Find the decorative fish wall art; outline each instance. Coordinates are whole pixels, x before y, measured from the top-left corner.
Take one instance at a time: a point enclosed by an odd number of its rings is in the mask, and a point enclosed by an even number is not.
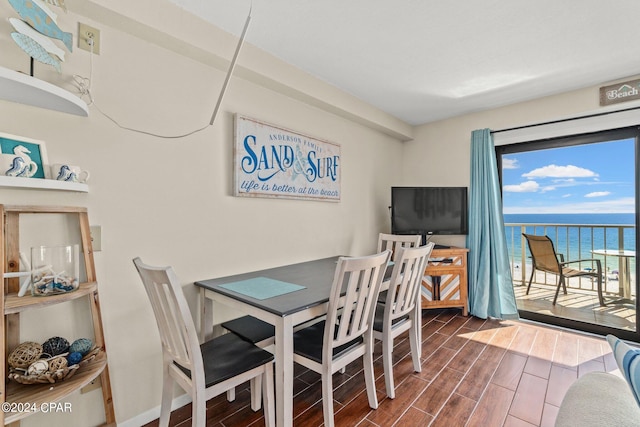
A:
[[[65,61],[65,54],[64,50],[55,45],[53,41],[35,30],[25,22],[16,18],[9,18],[9,21],[16,31],[32,39],[36,42],[49,53],[56,56],[61,61]]]
[[[24,21],[41,33],[49,37],[57,39],[62,41],[70,52],[72,51],[73,39],[72,33],[68,32],[63,32],[58,26],[55,21],[55,14],[43,3],[38,4],[35,0],[8,0],[11,5]]]
[[[45,0],[47,3],[52,5],[60,7],[66,12],[68,12],[67,11],[64,0]]]
[[[43,0],[32,0],[35,5],[40,8],[44,12],[57,24],[57,14],[56,14],[47,6]]]
[[[61,68],[60,61],[47,52],[41,45],[31,38],[21,33],[14,32],[10,33],[13,39],[20,48],[36,60],[45,64],[54,66],[58,72],[61,72]]]

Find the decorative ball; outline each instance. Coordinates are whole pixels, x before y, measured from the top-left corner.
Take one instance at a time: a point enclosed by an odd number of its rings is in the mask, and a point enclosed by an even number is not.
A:
[[[31,364],[39,359],[43,352],[43,347],[39,343],[33,342],[24,342],[17,346],[10,354],[7,361],[10,366],[14,368],[23,369],[28,368]]]
[[[78,363],[82,360],[82,354],[78,352],[71,352],[67,357],[68,366],[70,366],[74,365]]]
[[[65,338],[59,337],[50,338],[42,344],[42,349],[43,353],[48,355],[51,357],[67,352],[69,348],[69,342]]]
[[[36,361],[29,366],[27,370],[27,374],[30,375],[38,375],[48,371],[49,367],[49,363],[45,359],[41,359]]]
[[[93,347],[93,343],[91,339],[85,338],[81,338],[76,340],[71,344],[69,348],[69,352],[80,352],[83,356],[87,354]]]
[[[62,356],[59,356],[54,358],[49,361],[49,372],[55,372],[68,366],[68,363],[66,358]]]

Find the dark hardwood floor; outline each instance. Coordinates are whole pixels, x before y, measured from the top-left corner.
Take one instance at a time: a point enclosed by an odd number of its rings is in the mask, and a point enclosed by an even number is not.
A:
[[[376,348],[376,372],[379,407],[375,411],[368,407],[361,362],[354,362],[344,374],[334,374],[334,403],[336,426],[376,426],[475,426],[482,427],[505,426],[553,426],[560,403],[567,389],[580,376],[589,371],[615,371],[618,367],[604,338],[517,321],[482,320],[474,317],[463,317],[458,309],[452,310],[423,311],[422,373],[413,372],[407,335],[397,340],[394,351],[396,399],[386,397],[379,342]],[[294,409],[294,426],[310,427],[323,425],[320,376],[296,365]],[[250,409],[248,387],[237,391],[236,401],[228,403],[223,395],[210,400],[207,406],[207,426],[228,427],[264,426],[262,411],[255,413]],[[172,412],[170,425],[184,427],[191,425],[191,404]],[[158,426],[157,420],[144,427]]]

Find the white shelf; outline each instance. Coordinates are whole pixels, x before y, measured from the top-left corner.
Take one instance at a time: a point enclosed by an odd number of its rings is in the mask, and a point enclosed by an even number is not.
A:
[[[11,101],[85,117],[88,116],[88,108],[85,102],[76,96],[65,90],[57,86],[22,73],[0,67],[0,99]]]
[[[58,190],[65,191],[88,192],[88,184],[47,179],[31,178],[20,177],[0,176],[0,188],[4,187],[28,189],[35,189]]]

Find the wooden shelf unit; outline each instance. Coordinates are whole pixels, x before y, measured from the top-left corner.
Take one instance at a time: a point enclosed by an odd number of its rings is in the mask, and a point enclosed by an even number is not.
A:
[[[465,248],[455,247],[450,247],[446,248],[440,248],[432,250],[428,264],[425,270],[422,287],[422,309],[435,308],[445,308],[458,307],[462,308],[464,317],[468,315],[467,270],[467,254],[469,250]]]
[[[98,295],[98,289],[90,235],[89,219],[86,208],[70,207],[14,206],[0,205],[0,239],[3,243],[0,247],[0,253],[4,262],[0,263],[0,273],[19,271],[20,266],[19,255],[19,236],[20,232],[19,221],[21,214],[62,214],[77,215],[80,231],[80,236],[87,281],[81,284],[78,290],[67,294],[45,297],[24,296],[18,298],[19,278],[4,279],[4,291],[0,293],[0,303],[4,316],[0,316],[0,329],[4,335],[0,342],[0,352],[5,359],[0,366],[0,374],[5,380],[0,382],[0,403],[28,403],[38,409],[41,404],[60,401],[69,395],[81,389],[99,377],[101,382],[106,424],[115,424],[115,418]],[[68,379],[54,384],[26,385],[6,381],[8,368],[6,358],[10,351],[19,344],[20,334],[20,313],[27,311],[69,302],[81,298],[87,298],[90,304],[95,344],[104,350],[94,359],[78,369],[76,373]],[[32,412],[5,413],[0,411],[0,425],[11,424],[34,413]]]

